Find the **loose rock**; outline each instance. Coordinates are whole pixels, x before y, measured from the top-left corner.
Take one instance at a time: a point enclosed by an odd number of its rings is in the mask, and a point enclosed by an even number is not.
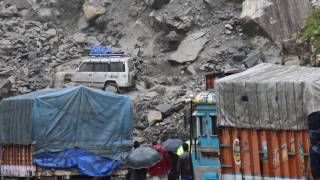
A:
[[[170,2],[170,0],[146,0],[146,4],[151,7],[155,9],[159,9],[164,5]]]
[[[5,0],[4,3],[5,6],[14,5],[15,5],[18,10],[31,8],[31,4],[26,0]]]
[[[169,61],[172,61],[178,63],[183,63],[193,61],[195,61],[198,56],[200,52],[203,48],[204,46],[209,40],[206,36],[205,38],[205,33],[200,31],[192,34],[191,34],[184,39],[179,46],[177,51],[176,51],[170,56]]]
[[[161,121],[162,119],[162,115],[160,111],[156,111],[152,110],[153,111],[149,111],[148,115],[147,119],[148,118],[149,125],[152,125],[156,123],[157,122]]]
[[[87,40],[87,38],[85,34],[78,32],[73,35],[73,40],[76,42],[81,43],[85,43]]]
[[[83,6],[83,11],[85,16],[88,21],[90,21],[102,15],[106,12],[106,9],[104,7],[97,5],[89,3],[85,3]]]
[[[56,36],[57,32],[56,33],[56,29],[50,29],[45,32],[45,33],[50,36]]]
[[[172,111],[172,105],[168,104],[161,104],[159,105],[155,108],[159,111],[165,116],[171,113],[169,112]]]
[[[256,53],[251,53],[247,55],[249,56],[245,59],[243,61],[246,67],[249,68],[254,66],[262,62],[265,62],[265,58],[263,54],[260,52]]]
[[[232,25],[228,24],[227,25],[226,23],[225,28],[232,31],[233,29]]]
[[[186,70],[191,74],[193,75],[198,73],[196,71],[194,65],[189,65]]]

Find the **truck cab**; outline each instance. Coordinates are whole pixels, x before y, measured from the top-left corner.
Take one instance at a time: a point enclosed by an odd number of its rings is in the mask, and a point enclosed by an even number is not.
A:
[[[220,148],[224,146],[219,140],[219,130],[217,124],[217,115],[216,96],[216,92],[214,89],[214,85],[216,80],[223,77],[240,72],[241,70],[234,69],[222,73],[206,74],[206,91],[201,92],[195,96],[195,97],[192,101],[192,117],[190,123],[190,129],[192,146],[191,150],[192,158],[192,162],[195,179],[200,180],[218,180],[222,179],[221,172],[221,168],[229,165],[220,163]]]
[[[195,179],[202,180],[216,180],[220,179],[221,175],[221,166],[219,158],[219,144],[218,131],[216,119],[215,91],[206,91],[200,93],[194,98],[192,102],[193,106],[192,120],[191,124],[192,132],[192,136],[191,134],[193,144],[191,152],[192,156],[192,161],[194,172]]]

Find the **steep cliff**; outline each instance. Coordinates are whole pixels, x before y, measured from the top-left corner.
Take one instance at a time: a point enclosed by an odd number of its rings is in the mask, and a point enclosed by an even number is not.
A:
[[[245,26],[245,31],[250,34],[260,33],[268,37],[277,43],[281,43],[283,40],[296,37],[297,33],[303,28],[304,20],[311,10],[311,4],[309,0],[244,0],[242,7],[242,12],[240,17],[244,22]]]

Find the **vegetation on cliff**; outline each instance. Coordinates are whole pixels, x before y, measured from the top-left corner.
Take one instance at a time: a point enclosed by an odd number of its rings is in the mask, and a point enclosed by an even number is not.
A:
[[[305,26],[302,33],[302,38],[304,41],[308,41],[312,43],[314,45],[316,53],[320,53],[320,8],[316,8],[307,18],[305,24]]]

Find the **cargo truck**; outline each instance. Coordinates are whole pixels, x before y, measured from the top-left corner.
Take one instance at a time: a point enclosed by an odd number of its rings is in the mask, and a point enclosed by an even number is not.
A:
[[[319,78],[316,74],[320,73],[320,69],[295,66],[284,66],[268,64],[261,64],[243,72],[227,76],[223,74],[209,74],[206,79],[207,91],[199,93],[192,101],[192,118],[190,122],[192,147],[191,152],[195,179],[200,180],[266,179],[312,179],[311,170],[314,169],[313,174],[319,170],[320,166],[311,162],[319,162],[319,157],[310,157],[310,151],[318,148],[319,142],[315,140],[319,133],[319,127],[311,126],[310,116],[319,111],[320,103],[318,97],[320,93],[319,88]],[[318,115],[314,123],[320,120]],[[315,179],[320,178],[314,175]]]
[[[76,87],[61,89],[46,89],[19,96],[12,97],[3,99],[0,103],[0,169],[2,178],[32,178],[49,179],[64,178],[69,179],[80,175],[90,179],[94,177],[102,177],[114,175],[123,177],[126,172],[123,161],[132,146],[132,136],[133,126],[131,101],[129,97],[96,89],[89,88],[85,86],[78,86]]]

